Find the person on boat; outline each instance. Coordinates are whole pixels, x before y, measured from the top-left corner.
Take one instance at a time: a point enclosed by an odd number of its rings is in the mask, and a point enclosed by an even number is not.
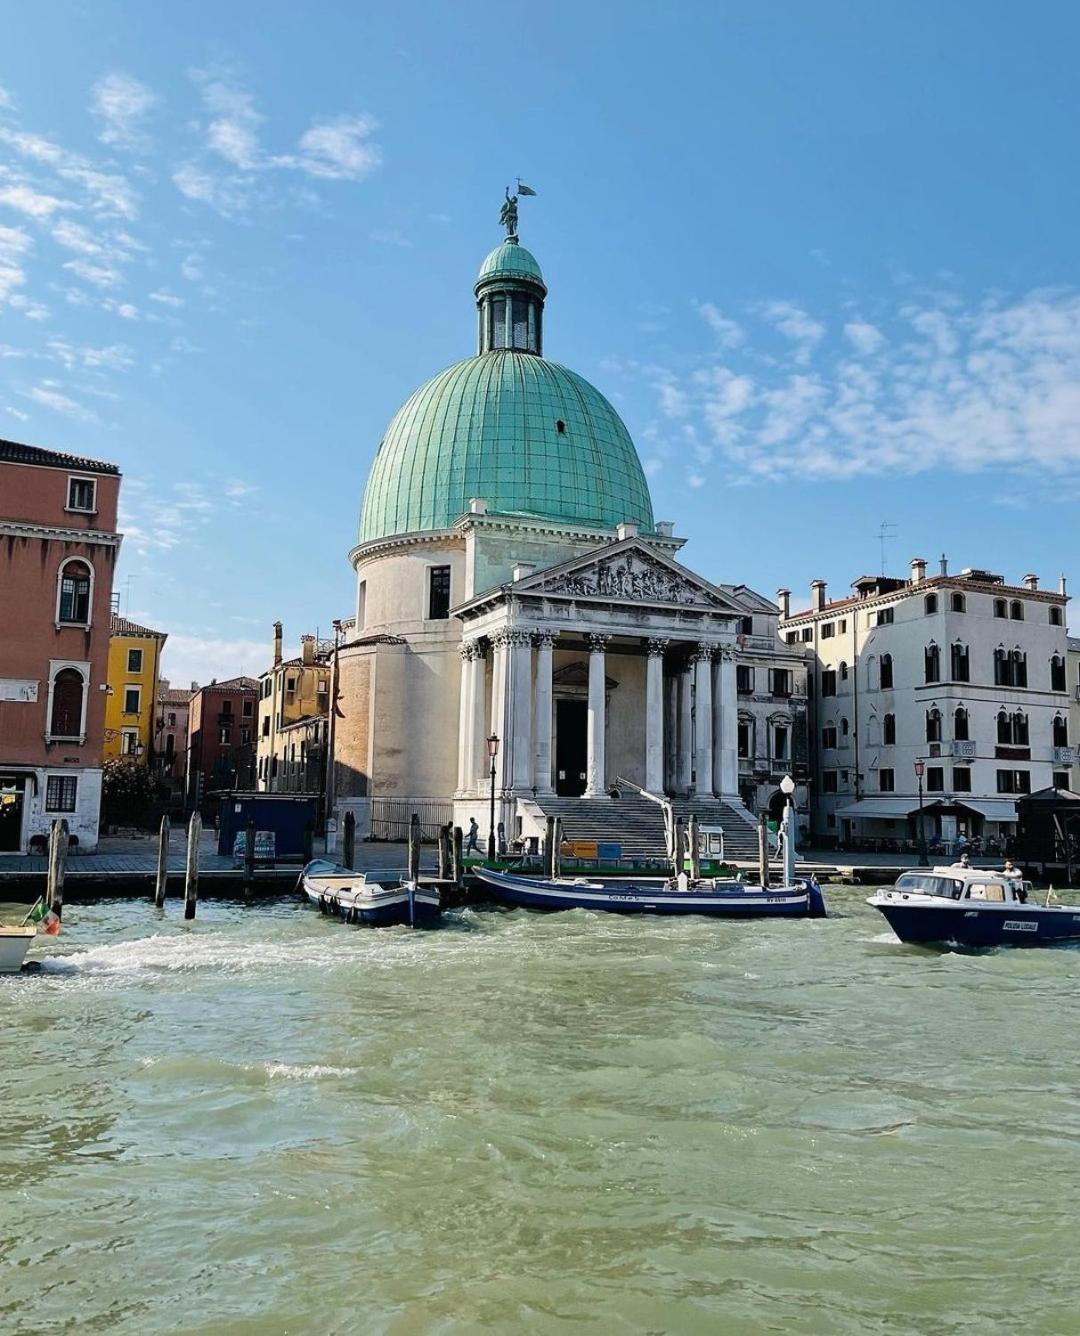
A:
[[[956,860],[952,866],[964,868],[970,868],[971,865],[968,853],[965,851],[960,854],[960,857]]]
[[[475,852],[479,853],[478,834],[479,829],[476,817],[471,817],[470,821],[465,848],[465,852]]]

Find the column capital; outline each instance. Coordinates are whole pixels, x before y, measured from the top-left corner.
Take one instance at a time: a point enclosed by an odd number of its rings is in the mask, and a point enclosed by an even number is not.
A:
[[[646,643],[647,651],[649,657],[662,657],[670,643],[670,638],[649,638]]]
[[[468,662],[485,657],[484,648],[478,640],[467,640],[462,642],[458,650],[463,661]]]
[[[493,646],[505,648],[516,646],[531,644],[531,633],[522,629],[501,628],[491,633],[490,640]]]
[[[560,633],[556,630],[541,630],[533,634],[533,642],[537,647],[550,649],[554,648]]]
[[[693,648],[690,655],[691,660],[695,662],[711,661],[715,652],[717,647],[712,644],[705,642],[699,642]]]
[[[736,656],[736,650],[733,645],[720,645],[715,647],[715,656],[718,661],[727,662],[733,662]]]
[[[611,634],[599,633],[587,633],[585,637],[590,653],[603,653],[608,643],[612,637]]]

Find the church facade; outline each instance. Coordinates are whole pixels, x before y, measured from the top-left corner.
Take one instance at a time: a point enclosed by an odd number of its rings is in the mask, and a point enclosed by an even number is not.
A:
[[[631,438],[611,404],[579,375],[543,357],[546,286],[537,261],[512,234],[485,259],[475,286],[478,353],[435,376],[410,397],[389,424],[366,485],[358,542],[349,555],[357,580],[356,608],[338,653],[332,802],[338,817],[351,808],[363,832],[381,799],[435,805],[464,827],[473,816],[487,834],[494,759],[495,818],[509,836],[537,834],[563,803],[592,804],[598,817],[615,794],[678,795],[743,828],[753,819],[740,796],[740,705],[735,673],[748,619],[773,606],[743,586],[715,585],[679,561],[685,541],[654,517],[647,482]]]

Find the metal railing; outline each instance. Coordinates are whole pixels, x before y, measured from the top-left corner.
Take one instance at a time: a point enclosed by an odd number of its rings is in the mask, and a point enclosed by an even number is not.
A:
[[[453,805],[448,801],[430,798],[373,798],[371,805],[371,839],[395,842],[403,842],[408,840],[411,818],[414,813],[419,817],[422,840],[431,841],[437,840],[440,828],[453,820]]]

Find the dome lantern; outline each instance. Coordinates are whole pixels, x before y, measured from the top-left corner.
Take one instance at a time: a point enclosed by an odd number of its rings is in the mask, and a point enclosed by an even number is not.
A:
[[[542,356],[542,324],[544,301],[547,291],[539,265],[534,256],[520,244],[516,236],[510,236],[490,253],[482,264],[474,290],[478,309],[478,354],[508,349]]]

